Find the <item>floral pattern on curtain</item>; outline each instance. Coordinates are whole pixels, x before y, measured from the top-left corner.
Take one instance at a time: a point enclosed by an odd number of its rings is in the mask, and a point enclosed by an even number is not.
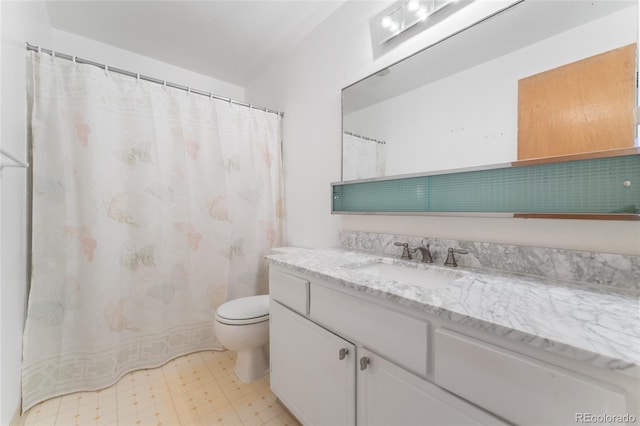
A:
[[[351,180],[362,179],[385,176],[386,158],[386,144],[373,140],[369,140],[359,136],[347,132],[343,132],[343,180]]]
[[[267,269],[264,258],[270,247],[282,245],[283,215],[280,116],[192,94],[85,65],[33,53],[32,57],[34,98],[32,116],[33,150],[33,199],[32,276],[24,338],[23,371],[23,411],[45,399],[66,393],[104,388],[131,370],[158,366],[178,356],[203,349],[223,349],[215,336],[213,324],[216,307],[227,300],[267,292]]]

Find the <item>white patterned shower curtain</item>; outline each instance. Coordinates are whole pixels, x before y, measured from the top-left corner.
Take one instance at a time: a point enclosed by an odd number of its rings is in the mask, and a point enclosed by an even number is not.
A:
[[[385,176],[386,162],[386,145],[385,143],[367,138],[347,132],[343,132],[343,180],[351,180],[371,178]]]
[[[215,308],[227,300],[267,292],[267,272],[264,257],[270,247],[282,244],[283,214],[280,116],[203,97],[85,65],[34,53],[32,57],[34,73],[32,126],[33,138],[33,209],[32,276],[24,338],[23,371],[23,411],[47,398],[71,392],[104,388],[131,370],[158,366],[175,357],[198,350],[222,348],[213,331]]]

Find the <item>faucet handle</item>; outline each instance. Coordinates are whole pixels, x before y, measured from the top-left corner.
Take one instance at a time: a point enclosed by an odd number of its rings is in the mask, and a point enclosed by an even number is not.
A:
[[[411,259],[411,255],[409,251],[409,247],[408,243],[404,242],[395,242],[394,245],[397,246],[403,247],[403,249],[401,257],[403,259]]]
[[[448,253],[447,258],[444,264],[444,266],[452,267],[456,267],[458,266],[455,258],[454,253],[461,254],[466,254],[470,253],[467,250],[461,249],[448,248]]]

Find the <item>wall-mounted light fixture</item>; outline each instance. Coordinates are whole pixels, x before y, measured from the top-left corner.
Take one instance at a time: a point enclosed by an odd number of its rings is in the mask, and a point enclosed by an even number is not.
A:
[[[394,4],[394,8],[382,17],[379,24],[381,28],[382,36],[381,43],[385,42],[412,27],[418,23],[427,19],[430,13],[434,12],[434,1],[409,0],[405,0]]]
[[[385,44],[410,29],[415,27],[416,33],[438,22],[470,3],[473,0],[402,0],[393,4],[374,17],[371,21],[372,31],[376,44],[381,45]]]

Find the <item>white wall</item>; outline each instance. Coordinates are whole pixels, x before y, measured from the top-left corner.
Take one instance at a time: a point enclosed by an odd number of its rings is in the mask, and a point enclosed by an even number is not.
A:
[[[0,338],[1,344],[0,357],[0,425],[8,425],[19,405],[21,390],[20,386],[21,378],[22,336],[26,308],[27,276],[27,173],[25,169],[5,168],[1,175],[0,210],[1,219],[0,226]],[[26,84],[27,78],[27,56],[25,48],[25,41],[47,45],[51,43],[51,28],[45,5],[40,2],[21,2],[1,1],[0,5],[2,25],[1,54],[2,61],[1,74],[1,136],[0,145],[7,151],[22,159],[26,158],[27,120]]]
[[[57,51],[129,71],[138,73],[173,83],[216,94],[224,97],[228,97],[241,101],[245,100],[245,88],[216,79],[125,50],[87,38],[70,33],[53,29],[53,42],[51,46],[41,46],[47,48],[52,48]]]
[[[290,245],[317,247],[336,245],[338,229],[390,232],[435,237],[602,251],[640,255],[640,223],[636,222],[482,218],[444,217],[369,216],[354,215],[330,216],[330,182],[340,180],[341,116],[340,96],[342,88],[414,52],[447,34],[506,4],[495,1],[475,2],[449,19],[406,42],[393,51],[377,59],[373,58],[369,33],[368,20],[390,3],[358,1],[346,3],[283,58],[265,69],[263,73],[247,85],[247,95],[252,101],[270,105],[285,111],[283,125],[287,232]]]

